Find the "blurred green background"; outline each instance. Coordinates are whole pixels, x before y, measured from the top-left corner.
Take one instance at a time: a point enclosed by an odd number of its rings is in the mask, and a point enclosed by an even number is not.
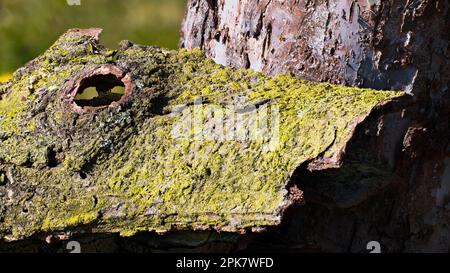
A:
[[[127,39],[141,44],[156,45],[169,48],[176,48],[179,40],[179,32],[187,0],[80,0],[81,5],[69,5],[68,2],[78,2],[74,0],[0,0],[0,79],[5,78],[8,73],[12,72],[47,49],[60,35],[70,28],[78,28],[99,27],[104,29],[101,39],[103,44],[111,48],[116,48],[119,41]]]

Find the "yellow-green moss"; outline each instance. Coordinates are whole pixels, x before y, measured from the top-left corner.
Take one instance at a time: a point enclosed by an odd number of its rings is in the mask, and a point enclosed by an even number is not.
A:
[[[145,230],[167,231],[172,229],[211,228],[229,231],[235,231],[280,224],[282,209],[288,202],[287,184],[292,173],[299,165],[320,155],[331,157],[342,149],[351,136],[355,121],[363,120],[378,103],[400,96],[400,92],[385,92],[306,82],[287,75],[271,78],[250,70],[238,70],[217,65],[205,58],[201,50],[185,51],[174,51],[128,44],[117,51],[106,50],[92,38],[75,32],[68,32],[30,66],[16,72],[12,84],[7,87],[0,103],[1,140],[0,149],[0,173],[10,173],[15,182],[0,186],[0,191],[14,191],[12,200],[1,197],[7,209],[0,224],[0,237],[18,238],[40,232],[85,229],[97,231],[120,232],[124,237]],[[278,112],[279,128],[276,146],[268,138],[257,137],[249,141],[230,139],[196,139],[192,137],[199,129],[188,130],[184,137],[173,137],[173,126],[180,123],[182,115],[174,112],[184,105],[186,111],[194,111],[199,98],[203,99],[203,107],[214,107],[232,115],[237,105],[239,109],[258,104],[258,112],[267,109],[268,121],[274,120],[273,114]],[[81,74],[83,70],[107,63],[114,63],[130,75],[133,80],[133,93],[125,104],[117,108],[106,108],[95,113],[77,114],[63,107],[61,101],[66,83]],[[206,113],[199,113],[207,124],[212,118]],[[253,118],[244,114],[244,120],[248,122]],[[26,187],[34,194],[30,197],[26,193]]]

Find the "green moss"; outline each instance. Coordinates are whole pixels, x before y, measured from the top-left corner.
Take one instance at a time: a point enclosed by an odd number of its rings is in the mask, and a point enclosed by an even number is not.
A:
[[[89,224],[96,220],[99,216],[98,212],[85,212],[73,215],[68,218],[61,217],[52,216],[54,217],[44,219],[43,226],[42,224],[42,229],[47,231],[52,230],[61,230],[67,228],[74,227],[78,227]]]
[[[332,157],[346,146],[356,123],[364,119],[378,103],[403,95],[398,92],[385,92],[306,82],[287,75],[282,75],[272,78],[250,70],[238,70],[220,66],[205,58],[201,50],[185,51],[171,51],[154,47],[131,45],[117,51],[106,50],[92,38],[73,32],[68,32],[30,66],[16,72],[12,84],[7,87],[0,102],[1,141],[0,150],[0,173],[10,172],[16,183],[6,183],[0,190],[14,192],[13,201],[0,197],[0,203],[7,207],[0,225],[0,234],[14,239],[40,232],[85,229],[97,231],[120,232],[124,237],[146,229],[162,232],[174,229],[211,228],[228,231],[235,231],[280,224],[283,209],[288,203],[287,184],[293,171],[300,165],[321,155]],[[105,63],[114,63],[130,75],[133,80],[132,94],[124,105],[79,115],[61,104],[67,82],[88,69]],[[217,127],[213,110],[226,116],[223,126],[225,134],[205,134]],[[241,118],[244,124],[251,124],[244,130],[232,130],[233,115]],[[266,119],[269,125],[264,134],[260,134],[252,124],[263,124]],[[243,131],[250,135],[252,139],[239,139]],[[189,123],[195,112],[200,122]],[[174,136],[174,128],[180,129],[178,137]],[[201,107],[195,104],[200,98],[203,102]],[[28,209],[25,215],[21,210],[24,205]],[[258,119],[248,113],[258,113]],[[31,198],[23,188],[33,193]],[[182,113],[175,111],[184,107]]]

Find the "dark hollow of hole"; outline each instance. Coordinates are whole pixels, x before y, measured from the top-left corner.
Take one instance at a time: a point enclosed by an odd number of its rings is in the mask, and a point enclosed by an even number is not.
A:
[[[81,107],[96,107],[107,106],[114,102],[118,102],[125,93],[125,88],[124,83],[120,80],[113,74],[108,74],[106,75],[95,75],[91,77],[84,79],[81,83],[74,100],[77,105]]]

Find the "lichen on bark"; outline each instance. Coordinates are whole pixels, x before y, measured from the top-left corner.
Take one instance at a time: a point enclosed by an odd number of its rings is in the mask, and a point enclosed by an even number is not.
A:
[[[85,231],[92,232],[119,232],[125,236],[141,231],[163,232],[178,229],[211,229],[240,232],[253,228],[257,229],[279,224],[284,211],[293,201],[289,188],[289,179],[296,168],[305,162],[320,158],[337,158],[343,153],[355,127],[382,103],[404,95],[399,92],[387,92],[353,88],[304,81],[289,75],[269,77],[253,71],[223,67],[206,58],[201,50],[169,50],[122,41],[118,50],[105,49],[98,41],[99,29],[78,30],[69,30],[45,53],[14,73],[12,80],[0,86],[0,238],[15,240],[38,234]],[[92,72],[108,74],[114,69],[130,86],[121,100],[102,107],[86,108],[74,107],[75,92]],[[236,137],[242,132],[236,129],[234,137],[223,139],[205,138],[205,130],[214,118],[207,108],[220,109],[225,116],[240,116],[246,124],[259,124],[249,113],[265,113],[276,135],[273,143],[265,135],[251,139]],[[198,113],[203,131],[188,119]],[[189,125],[181,131],[181,137],[173,136],[178,124]],[[241,128],[247,136],[254,129]]]

